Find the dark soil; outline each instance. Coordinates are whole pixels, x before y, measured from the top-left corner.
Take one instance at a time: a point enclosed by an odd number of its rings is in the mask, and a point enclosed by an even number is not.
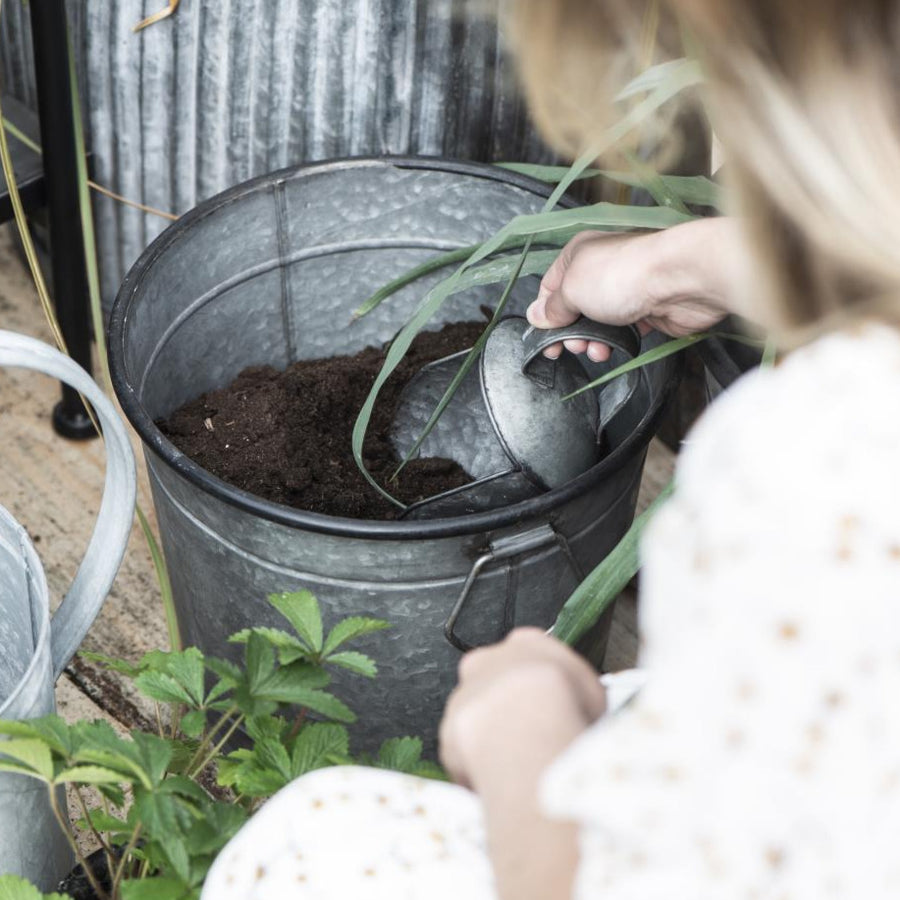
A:
[[[355,355],[297,362],[282,373],[268,366],[246,368],[229,387],[202,395],[157,424],[173,444],[202,467],[227,482],[266,499],[300,509],[356,519],[393,519],[399,509],[379,495],[361,475],[352,456],[351,434],[357,415],[384,361],[384,349],[368,347]],[[367,470],[384,486],[399,463],[388,436],[400,390],[424,364],[472,346],[485,324],[472,322],[447,325],[441,331],[421,333],[380,393],[363,451]],[[407,505],[470,482],[472,478],[456,463],[442,459],[412,460],[391,487],[392,494]]]

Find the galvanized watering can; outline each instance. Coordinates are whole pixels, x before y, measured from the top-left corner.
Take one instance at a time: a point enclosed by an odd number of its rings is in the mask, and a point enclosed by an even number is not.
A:
[[[80,392],[94,408],[103,431],[107,460],[103,501],[87,551],[69,590],[55,614],[50,617],[48,589],[40,560],[24,528],[0,505],[0,719],[33,719],[55,712],[54,684],[89,630],[115,577],[127,543],[132,520],[136,486],[134,461],[127,433],[115,409],[84,370],[62,354],[36,339],[0,330],[0,366],[32,369],[62,380]],[[13,873],[32,880],[43,892],[54,889],[74,863],[66,838],[54,819],[45,784],[23,776],[0,772],[0,873]],[[66,807],[60,791],[61,809]]]

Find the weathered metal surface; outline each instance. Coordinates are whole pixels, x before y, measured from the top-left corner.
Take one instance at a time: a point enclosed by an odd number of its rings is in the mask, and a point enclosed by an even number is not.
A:
[[[470,586],[454,633],[461,642],[478,645],[499,639],[513,623],[548,627],[577,581],[613,547],[631,522],[644,454],[674,371],[670,363],[649,370],[629,407],[610,427],[613,450],[603,463],[561,488],[493,512],[427,521],[364,522],[307,513],[264,501],[222,483],[178,452],[153,423],[203,391],[224,386],[249,364],[284,366],[299,358],[322,358],[386,341],[399,329],[438,274],[398,292],[369,315],[351,324],[351,314],[373,289],[439,252],[479,241],[516,214],[539,210],[546,193],[535,183],[482,167],[408,161],[367,161],[290,170],[238,187],[194,211],[151,246],[126,279],[111,316],[110,343],[114,382],[122,406],[142,437],[183,640],[215,654],[233,656],[239,649],[227,643],[227,635],[250,624],[282,624],[264,599],[268,593],[307,587],[321,599],[327,624],[347,615],[369,614],[390,620],[392,628],[366,640],[381,669],[376,680],[336,677],[338,691],[361,716],[357,739],[368,748],[396,734],[420,733],[432,750],[443,701],[454,682],[458,652],[444,637],[443,628],[475,563],[489,547],[544,526],[566,538],[577,568],[557,542],[487,563]],[[479,315],[480,304],[496,299],[496,288],[480,287],[452,296],[434,319],[435,325]],[[511,293],[511,310],[520,312],[535,293],[536,281],[524,278]]]
[[[464,495],[469,509],[461,508],[456,514],[502,507],[567,483],[596,464],[601,458],[601,431],[631,395],[638,382],[636,376],[616,403],[607,402],[611,384],[595,392],[584,392],[565,400],[590,382],[580,361],[567,352],[552,360],[541,355],[542,349],[571,337],[601,339],[618,350],[602,367],[608,370],[638,354],[641,340],[636,330],[604,325],[584,319],[568,327],[535,333],[522,316],[509,316],[497,323],[482,351],[478,366],[471,368],[415,455],[451,459],[479,481],[417,504],[416,518],[446,515],[448,499],[458,506]],[[424,366],[402,390],[391,428],[391,442],[401,459],[409,455],[462,365],[466,350]]]
[[[129,537],[135,492],[134,460],[126,430],[110,402],[84,371],[63,355],[35,339],[0,330],[0,366],[16,366],[45,373],[61,379],[83,393],[95,408],[103,429],[107,450],[107,474],[101,508],[90,544],[69,591],[54,616],[50,618],[48,590],[41,563],[27,533],[5,509],[0,505],[0,645],[3,649],[0,670],[0,719],[29,719],[54,712],[54,683],[90,628],[113,581]],[[73,863],[66,840],[55,822],[45,786],[26,777],[5,772],[0,774],[0,872],[24,875],[44,890],[53,890]]]
[[[418,154],[480,160],[550,160],[550,156],[530,126],[485,0],[182,0],[176,15],[135,34],[132,26],[164,4],[164,0],[70,0],[69,13],[97,182],[125,196],[169,212],[183,213],[197,202],[247,178],[300,162],[357,155]],[[99,196],[96,201],[104,296],[110,303],[129,265],[166,222]],[[33,105],[35,96],[28,17],[17,0],[10,0],[3,8],[2,43],[4,81],[15,96]]]

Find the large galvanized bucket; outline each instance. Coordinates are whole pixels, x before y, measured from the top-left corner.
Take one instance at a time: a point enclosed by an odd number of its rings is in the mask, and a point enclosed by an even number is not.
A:
[[[375,681],[339,677],[337,689],[359,714],[358,740],[370,747],[389,735],[420,733],[431,747],[444,700],[454,683],[459,647],[496,641],[513,625],[549,626],[572,588],[614,546],[632,521],[645,450],[674,382],[675,364],[666,362],[644,371],[638,392],[610,427],[613,450],[599,465],[566,485],[534,499],[494,511],[429,521],[359,521],[308,513],[260,499],[220,481],[179,452],[153,424],[199,393],[225,386],[246,366],[268,364],[282,369],[297,360],[350,353],[391,339],[441,272],[404,289],[364,318],[350,325],[352,312],[377,287],[439,253],[480,242],[516,215],[538,211],[547,197],[547,186],[488,166],[431,160],[397,159],[345,161],[284,170],[229,190],[195,209],[161,235],[129,273],[114,307],[110,324],[112,376],[123,408],[143,439],[182,638],[214,654],[234,655],[227,635],[250,624],[284,625],[266,603],[267,593],[307,587],[319,597],[328,620],[361,613],[388,619],[393,628],[365,639],[381,670]],[[495,303],[501,290],[489,285],[451,297],[435,322],[481,319],[480,304]],[[521,312],[537,291],[537,278],[518,283],[509,310]]]
[[[30,719],[55,712],[54,684],[89,630],[116,575],[130,533],[136,489],[134,461],[126,430],[114,408],[87,374],[69,359],[38,340],[0,330],[0,367],[20,367],[46,373],[71,385],[89,401],[97,413],[106,444],[107,466],[101,507],[89,546],[72,584],[55,614],[50,617],[48,590],[40,560],[24,528],[3,507],[0,511],[0,719]],[[0,772],[0,873],[23,875],[45,891],[53,890],[73,865],[73,856],[52,812],[46,786],[27,777]]]

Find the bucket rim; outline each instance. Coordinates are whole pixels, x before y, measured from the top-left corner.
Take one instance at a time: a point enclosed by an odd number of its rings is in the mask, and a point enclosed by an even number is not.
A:
[[[621,469],[648,445],[681,378],[682,359],[672,356],[653,364],[666,370],[660,393],[625,440],[611,454],[570,482],[543,494],[503,508],[453,517],[428,520],[362,520],[311,512],[270,501],[236,487],[210,473],[181,452],[161,432],[140,401],[130,379],[125,361],[125,341],[131,304],[146,272],[187,229],[221,208],[276,181],[351,168],[384,167],[451,172],[509,184],[546,198],[552,193],[553,185],[491,164],[428,156],[384,156],[380,157],[348,157],[287,167],[246,180],[201,202],[162,231],[131,266],[119,290],[110,313],[108,329],[108,348],[111,380],[122,410],[146,447],[160,461],[197,488],[228,505],[265,520],[291,528],[342,537],[381,540],[433,539],[464,536],[492,531],[544,516],[593,487],[596,483]],[[574,198],[564,196],[558,205],[565,207],[576,206]]]

